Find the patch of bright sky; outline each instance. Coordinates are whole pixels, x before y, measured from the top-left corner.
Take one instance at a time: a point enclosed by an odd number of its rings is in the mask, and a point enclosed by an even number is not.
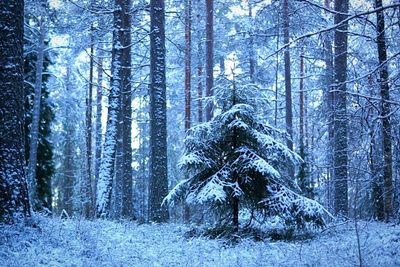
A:
[[[61,7],[62,5],[62,0],[49,0],[49,4],[51,8],[57,9]]]
[[[233,19],[236,16],[246,16],[249,14],[248,5],[248,0],[243,0],[240,5],[235,5],[229,8],[230,10],[231,11],[227,14],[227,18],[229,19]],[[255,5],[252,8],[252,16],[255,17],[257,13],[257,12],[260,8],[271,4],[272,2],[272,0],[265,0],[259,2]]]
[[[364,0],[357,0],[355,1],[351,1],[352,9],[356,9],[356,10],[360,9],[365,10],[374,9],[373,2],[369,2]]]

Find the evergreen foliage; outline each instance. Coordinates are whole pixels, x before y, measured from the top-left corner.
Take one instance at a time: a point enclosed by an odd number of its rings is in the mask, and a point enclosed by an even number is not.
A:
[[[322,206],[315,201],[302,196],[294,178],[286,175],[289,164],[298,164],[303,161],[297,154],[290,150],[279,140],[284,138],[284,133],[273,127],[256,115],[261,106],[266,104],[259,88],[252,84],[241,85],[233,80],[228,86],[216,89],[215,101],[220,113],[210,121],[191,128],[187,133],[185,141],[185,154],[181,159],[179,163],[180,168],[186,172],[188,179],[184,180],[177,185],[164,200],[172,204],[176,198],[184,198],[189,204],[200,204],[209,203],[220,210],[224,218],[234,218],[235,200],[238,204],[238,208],[256,211],[264,217],[279,216],[287,224],[302,228],[307,221],[317,226],[324,226],[324,213],[330,214]]]

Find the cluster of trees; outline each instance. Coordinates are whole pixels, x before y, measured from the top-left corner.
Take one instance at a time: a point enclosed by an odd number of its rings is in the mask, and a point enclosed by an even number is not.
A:
[[[23,1],[0,3],[1,48],[0,165],[0,221],[11,221],[29,215],[32,210],[84,216],[138,219],[145,221],[191,220],[200,214],[209,212],[204,203],[212,203],[231,217],[234,226],[238,229],[240,209],[281,217],[287,222],[311,221],[321,223],[323,215],[331,213],[346,217],[375,218],[387,222],[400,214],[400,134],[398,127],[400,48],[397,38],[400,31],[400,2],[373,0],[361,3],[352,0],[246,1],[155,0],[145,1],[117,0],[58,1],[30,0]],[[165,204],[177,198],[187,199],[172,208]]]

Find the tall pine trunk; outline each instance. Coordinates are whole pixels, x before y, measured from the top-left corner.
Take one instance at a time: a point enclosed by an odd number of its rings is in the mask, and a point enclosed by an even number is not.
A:
[[[90,40],[90,49],[89,78],[89,82],[86,101],[86,168],[86,178],[83,183],[83,189],[82,196],[84,217],[88,218],[92,216],[92,197],[93,193],[91,183],[92,185],[92,159],[93,155],[92,150],[92,109],[93,87],[93,79],[94,57],[94,33],[93,24],[91,27]]]
[[[348,216],[348,159],[347,122],[346,83],[347,75],[347,54],[348,38],[347,34],[348,26],[348,22],[341,23],[346,19],[349,7],[349,3],[348,0],[335,0],[335,12],[334,21],[335,25],[341,24],[335,29],[334,38],[334,80],[335,84],[334,101],[334,120],[333,124],[334,128],[334,177],[335,199],[335,213],[340,214],[344,216]]]
[[[116,152],[118,119],[120,110],[120,99],[122,82],[121,77],[121,66],[123,50],[121,43],[122,17],[122,0],[115,0],[114,7],[114,14],[113,43],[112,53],[111,74],[112,72],[111,86],[108,98],[109,97],[107,122],[104,145],[103,145],[101,162],[100,167],[99,179],[97,185],[96,212],[96,217],[105,217],[109,215],[109,211],[111,198],[112,186],[115,168],[114,168]]]
[[[44,51],[45,45],[44,41],[46,32],[45,27],[45,22],[43,16],[39,20],[39,39],[37,45],[36,75],[35,85],[34,90],[34,100],[32,114],[32,120],[30,132],[31,133],[30,140],[30,145],[28,166],[27,170],[28,174],[28,180],[29,196],[32,207],[35,210],[40,210],[42,205],[39,200],[37,181],[36,173],[37,167],[37,158],[38,150],[39,132],[41,103],[42,75],[43,71]]]
[[[131,16],[130,12],[131,8],[131,0],[124,0],[122,12],[122,29],[121,44],[123,47],[121,67],[122,93],[121,91],[122,101],[122,148],[123,152],[122,159],[122,193],[122,206],[121,215],[126,218],[133,218],[133,194],[132,167],[132,139],[131,135],[132,115],[132,97],[131,74]]]
[[[291,71],[290,52],[289,47],[286,47],[284,51],[284,58],[285,80],[285,95],[286,109],[285,107],[286,113],[285,117],[286,125],[286,130],[288,134],[287,147],[291,150],[293,150],[293,123],[292,100],[291,77]],[[289,0],[284,0],[283,4],[283,8],[284,28],[283,26],[284,41],[285,45],[289,44],[289,29],[290,25],[289,18]],[[294,167],[292,164],[289,168],[289,173],[290,177],[294,177]]]
[[[392,151],[391,132],[390,113],[391,115],[390,106],[390,91],[389,82],[388,65],[386,64],[387,58],[387,50],[385,36],[385,23],[383,10],[377,12],[377,46],[380,69],[379,68],[380,82],[381,108],[381,112],[380,116],[382,121],[382,148],[384,156],[383,162],[384,162],[383,172],[384,186],[384,204],[385,220],[387,221],[393,216],[393,192],[392,169]],[[382,8],[382,0],[376,0],[375,2],[376,8]]]
[[[201,51],[202,51],[201,46],[201,41],[199,41],[198,48],[198,56],[197,75],[197,80],[198,78],[197,85],[197,93],[198,101],[197,99],[198,117],[198,122],[201,123],[203,122],[203,69]]]
[[[214,38],[213,34],[214,14],[213,0],[206,0],[206,95],[207,101],[205,114],[206,118],[206,121],[210,121],[213,116],[213,104],[212,100],[213,92],[213,85],[214,81],[213,72],[213,68],[214,64],[213,59],[214,55],[213,54]]]
[[[191,0],[186,0],[185,3],[186,4],[185,9],[185,129],[186,133],[190,128],[191,126],[191,25],[192,21],[191,14],[192,4]],[[184,203],[184,221],[189,223],[190,217],[190,209],[188,205]]]
[[[324,59],[326,67],[324,74],[324,99],[325,107],[326,121],[328,128],[328,136],[326,154],[327,152],[327,205],[332,211],[333,203],[333,199],[332,195],[333,191],[332,186],[332,179],[334,175],[333,151],[334,145],[334,129],[333,124],[334,108],[333,97],[334,93],[332,91],[334,69],[333,64],[332,37],[332,32],[328,32],[324,34],[323,46],[324,50]],[[330,4],[331,0],[325,0],[325,8],[330,9]],[[328,12],[325,12],[325,15],[328,16]]]
[[[249,52],[249,72],[250,80],[253,84],[255,81],[255,68],[256,62],[254,58],[254,39],[252,27],[252,23],[248,23],[250,24],[249,35],[249,39],[248,43],[249,49],[248,54]],[[251,0],[248,0],[248,6],[249,12],[248,10],[249,21],[251,22],[253,19],[252,9],[252,5]]]
[[[73,190],[75,179],[74,164],[73,141],[72,139],[74,135],[74,126],[71,121],[67,117],[73,112],[71,105],[65,102],[64,111],[64,128],[65,132],[64,155],[63,169],[64,168],[62,187],[62,202],[63,204],[62,209],[66,211],[68,215],[72,215],[73,211],[73,199],[72,201],[73,194]],[[71,72],[72,60],[69,60],[67,64],[66,85],[66,92],[69,96],[72,92],[72,82]]]
[[[99,178],[99,170],[101,158],[102,138],[102,121],[101,123],[102,115],[102,98],[103,92],[102,94],[103,89],[102,85],[103,79],[103,49],[102,40],[98,40],[99,42],[97,50],[98,59],[97,66],[97,79],[96,102],[96,110],[95,133],[96,131],[95,140],[95,150],[94,173],[95,178],[93,184],[93,191],[94,189],[93,195],[94,199],[92,200],[93,206],[96,201],[97,189],[96,191],[97,182]]]
[[[24,168],[25,163],[24,154],[24,135],[23,131],[24,123],[24,100],[23,77],[23,38],[24,4],[24,0],[15,0],[12,5],[7,1],[0,1],[0,100],[0,205],[0,222],[12,223],[21,221],[30,216],[30,209],[28,193]]]
[[[168,209],[166,205],[161,206],[163,198],[168,194],[168,179],[167,156],[167,127],[166,104],[166,87],[165,64],[165,5],[163,0],[150,0],[150,16],[151,20],[150,27],[150,170],[149,193],[149,217],[150,221],[159,222],[166,222],[169,218]]]

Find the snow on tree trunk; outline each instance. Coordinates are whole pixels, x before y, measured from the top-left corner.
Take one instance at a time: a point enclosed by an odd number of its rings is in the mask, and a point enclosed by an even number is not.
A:
[[[99,174],[99,179],[97,183],[96,214],[97,217],[107,217],[109,213],[109,209],[110,205],[113,179],[115,168],[115,162],[117,138],[118,117],[120,109],[120,98],[122,82],[121,79],[121,65],[123,49],[120,38],[120,32],[122,28],[122,11],[121,0],[115,0],[114,17],[113,42],[111,70],[112,75],[111,84],[109,95],[107,122],[104,145],[103,143],[102,155]]]
[[[102,40],[99,40],[97,51],[98,58],[97,75],[97,80],[96,103],[96,112],[95,129],[96,133],[95,140],[95,150],[94,173],[95,177],[94,182],[94,190],[93,194],[94,198],[97,194],[97,190],[96,188],[97,182],[99,178],[99,174],[101,158],[102,142],[102,124],[101,120],[102,114],[102,93],[103,89],[102,85],[103,79],[103,49]],[[93,201],[95,204],[96,200],[94,199]]]
[[[384,204],[385,220],[387,221],[393,216],[393,201],[392,160],[391,122],[390,121],[391,116],[390,99],[390,91],[389,82],[388,65],[386,64],[387,58],[387,52],[385,36],[385,28],[384,13],[382,10],[377,12],[377,45],[379,62],[380,68],[379,72],[380,76],[380,83],[381,107],[382,133],[382,148],[384,155],[384,171],[383,175],[384,183],[384,197],[385,199]],[[376,8],[382,8],[382,0],[376,0],[375,2]]]
[[[32,122],[30,132],[31,134],[30,139],[30,143],[29,158],[27,172],[28,183],[29,193],[30,202],[34,210],[40,210],[42,203],[40,203],[38,194],[37,177],[36,177],[38,144],[39,138],[39,127],[40,121],[41,101],[42,79],[43,68],[44,52],[45,45],[44,41],[46,32],[45,27],[45,22],[43,16],[39,20],[39,25],[40,29],[39,38],[37,46],[36,74],[36,76],[34,91],[34,100],[32,114]]]
[[[30,209],[28,193],[24,169],[25,162],[24,155],[24,138],[23,134],[24,120],[23,58],[23,34],[24,4],[24,0],[17,0],[12,3],[5,1],[0,1],[0,100],[0,205],[0,222],[11,223],[21,221],[25,218],[30,216]]]
[[[345,22],[336,28],[334,35],[334,45],[335,49],[334,62],[334,80],[335,84],[334,103],[334,108],[335,108],[333,125],[335,130],[334,135],[334,177],[335,199],[335,213],[340,214],[344,216],[348,216],[348,161],[347,122],[346,86],[347,72],[347,49],[348,37],[347,39],[348,22]],[[349,5],[348,0],[335,0],[335,12],[334,23],[337,25],[346,19]]]
[[[167,159],[167,136],[166,97],[165,55],[165,6],[163,0],[150,0],[150,15],[151,19],[150,34],[150,126],[150,170],[149,193],[149,220],[156,222],[166,222],[169,218],[168,209],[166,205],[161,206],[163,198],[168,194]]]

